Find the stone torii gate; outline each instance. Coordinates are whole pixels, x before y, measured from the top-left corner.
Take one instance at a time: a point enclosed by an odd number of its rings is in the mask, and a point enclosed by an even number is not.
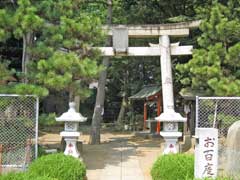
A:
[[[102,52],[102,56],[160,56],[161,66],[162,89],[163,105],[163,113],[159,116],[155,118],[158,121],[163,122],[163,129],[160,133],[163,137],[165,139],[164,154],[171,153],[177,153],[179,148],[177,143],[178,137],[182,136],[182,132],[178,132],[178,122],[185,122],[186,118],[182,117],[179,113],[175,112],[174,107],[173,83],[172,79],[171,56],[178,55],[191,55],[193,47],[191,46],[179,46],[179,43],[170,44],[170,40],[169,36],[180,37],[188,36],[190,29],[199,27],[200,21],[190,21],[192,22],[176,23],[171,24],[149,25],[141,25],[137,26],[131,25],[126,26],[122,25],[113,26],[109,27],[105,27],[109,35],[113,37],[113,47],[99,47],[100,51]],[[150,47],[128,47],[128,38],[148,38],[150,37],[159,37],[159,44],[150,44]]]

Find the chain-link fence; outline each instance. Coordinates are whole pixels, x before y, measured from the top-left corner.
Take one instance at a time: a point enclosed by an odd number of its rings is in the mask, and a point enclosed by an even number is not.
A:
[[[235,153],[235,157],[238,162],[240,161],[240,151],[236,151],[233,147],[229,146],[229,137],[227,138],[229,127],[235,122],[240,120],[240,97],[196,97],[196,127],[205,128],[213,127],[218,129],[219,135],[218,141],[219,143],[218,150],[219,148],[218,157],[218,171],[220,175],[228,173],[229,169],[227,168],[226,164],[228,164],[229,158],[227,158]]]
[[[26,168],[31,161],[37,157],[38,119],[38,98],[34,96],[5,95],[0,95],[0,162],[0,166],[2,173],[13,170],[22,170]]]
[[[229,127],[235,122],[239,120],[240,120],[240,97],[197,97],[196,102],[196,126],[204,128],[205,127],[214,127],[218,129],[219,131],[219,136],[222,136],[226,138]]]

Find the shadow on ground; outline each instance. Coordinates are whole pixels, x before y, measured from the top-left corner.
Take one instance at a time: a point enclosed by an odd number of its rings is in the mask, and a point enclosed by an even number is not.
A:
[[[80,153],[87,167],[88,175],[88,180],[100,179],[102,173],[109,169],[114,169],[112,170],[120,173],[123,166],[128,166],[134,168],[134,166],[138,166],[141,171],[144,175],[145,179],[150,179],[150,171],[152,164],[156,159],[161,152],[160,145],[163,140],[159,137],[160,138],[151,138],[137,137],[131,132],[115,132],[110,129],[104,129],[101,133],[101,145],[89,145],[89,137],[90,127],[81,127],[82,134],[80,138],[83,142],[83,151]],[[61,137],[59,135],[60,129],[56,129],[49,133],[41,132],[40,138],[40,144],[42,144],[49,148],[60,148]]]

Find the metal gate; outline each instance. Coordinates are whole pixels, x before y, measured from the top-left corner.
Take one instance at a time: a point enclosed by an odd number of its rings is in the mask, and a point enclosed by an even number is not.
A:
[[[38,145],[37,147],[38,131],[38,119],[39,101],[36,96],[26,96],[12,95],[0,94],[0,166],[0,172],[4,173],[13,170],[24,170],[28,165],[31,161],[37,157],[37,153]]]

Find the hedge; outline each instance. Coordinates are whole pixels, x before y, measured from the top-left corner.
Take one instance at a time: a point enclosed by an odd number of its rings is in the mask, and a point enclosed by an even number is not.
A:
[[[46,155],[41,157],[36,160],[31,164],[26,172],[14,173],[9,173],[5,175],[0,176],[0,180],[82,180],[85,178],[86,174],[86,168],[82,161],[71,156],[67,156],[61,153],[56,153],[58,154],[54,154]]]
[[[154,164],[151,170],[151,175],[153,180],[190,180],[194,179],[194,157],[193,155],[183,154],[170,154],[166,155],[160,156]]]
[[[38,177],[30,175],[30,174],[26,172],[22,173],[16,173],[12,172],[14,173],[10,173],[0,176],[0,180],[59,180],[55,178],[45,177],[38,176]]]
[[[41,176],[46,177],[55,178],[59,180],[83,180],[86,175],[86,168],[82,161],[71,156],[67,156],[61,153],[56,153],[58,154],[53,154],[40,157],[29,166],[29,173],[33,176]]]

